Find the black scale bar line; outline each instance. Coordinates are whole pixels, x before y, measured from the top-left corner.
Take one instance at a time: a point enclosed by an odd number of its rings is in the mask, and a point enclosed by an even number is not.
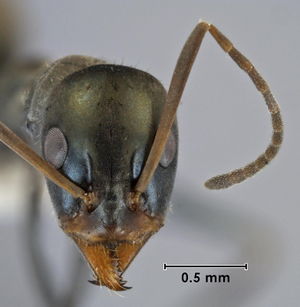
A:
[[[245,272],[246,271],[248,270],[248,263],[242,264],[227,264],[229,265],[222,264],[218,265],[216,264],[212,264],[194,265],[179,265],[163,263],[163,270],[167,270],[167,268],[244,268]]]

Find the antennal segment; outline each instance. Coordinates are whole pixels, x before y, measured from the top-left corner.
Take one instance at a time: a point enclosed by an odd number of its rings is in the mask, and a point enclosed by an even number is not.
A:
[[[272,139],[270,144],[262,155],[261,155],[254,161],[246,165],[246,166],[224,174],[213,177],[207,181],[206,180],[205,186],[210,189],[220,189],[227,188],[237,183],[239,183],[252,176],[269,163],[276,155],[281,145],[283,137],[283,125],[279,106],[274,97],[267,83],[258,72],[250,61],[234,47],[232,43],[213,25],[210,25],[209,32],[214,38],[225,52],[228,53],[235,63],[243,70],[247,73],[259,92],[261,92],[267,105],[269,111],[271,115],[273,131]]]
[[[204,22],[199,22],[194,29],[188,38],[182,50],[177,62],[172,78],[164,107],[162,113],[160,121],[152,147],[143,170],[139,178],[135,188],[135,192],[138,192],[137,196],[145,191],[149,183],[160,160],[172,126],[176,116],[177,109],[193,64],[205,34],[209,28],[208,24]]]
[[[224,51],[229,54],[232,59],[243,70],[247,73],[258,90],[262,93],[272,118],[273,134],[272,141],[263,154],[259,156],[256,160],[243,167],[227,173],[213,177],[206,182],[205,186],[210,189],[221,189],[229,187],[246,179],[252,176],[260,170],[275,157],[281,145],[283,137],[283,125],[279,107],[266,82],[247,58],[237,50],[229,40],[213,25],[200,21],[196,26],[185,43],[178,60],[175,68],[159,124],[152,147],[141,174],[135,187],[132,198],[134,203],[138,203],[139,197],[146,189],[155,171],[160,160],[173,123],[176,116],[176,112],[188,77],[204,36],[208,30]]]

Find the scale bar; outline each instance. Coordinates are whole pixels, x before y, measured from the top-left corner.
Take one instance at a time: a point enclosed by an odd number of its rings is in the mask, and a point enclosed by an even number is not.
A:
[[[194,265],[179,265],[163,263],[163,270],[167,270],[169,268],[244,268],[245,271],[248,271],[248,263],[242,264],[222,264],[220,265],[216,264],[212,264]]]

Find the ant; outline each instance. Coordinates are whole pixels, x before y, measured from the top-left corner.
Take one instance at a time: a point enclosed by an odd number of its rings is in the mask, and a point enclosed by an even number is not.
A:
[[[245,71],[264,98],[271,116],[273,131],[272,139],[265,152],[254,161],[245,166],[224,174],[213,177],[206,182],[205,186],[210,189],[224,189],[241,182],[257,173],[276,156],[282,142],[283,134],[283,125],[279,107],[272,94],[268,85],[249,60],[236,49],[233,45],[215,26],[201,20],[195,27],[188,38],[182,50],[176,65],[168,92],[163,87],[160,82],[148,73],[126,66],[108,64],[101,60],[85,56],[67,56],[46,67],[34,81],[26,101],[26,129],[41,155],[39,155],[5,125],[0,122],[0,140],[47,177],[48,188],[58,219],[59,224],[63,231],[74,240],[93,271],[94,279],[90,283],[106,286],[113,290],[128,290],[122,275],[148,239],[163,226],[174,182],[177,162],[178,136],[176,114],[187,80],[205,33],[209,32],[221,47],[241,69]]]

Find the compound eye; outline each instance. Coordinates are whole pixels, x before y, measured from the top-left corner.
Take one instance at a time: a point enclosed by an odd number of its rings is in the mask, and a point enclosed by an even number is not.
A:
[[[63,164],[66,158],[68,149],[68,145],[65,137],[63,133],[59,128],[53,127],[48,132],[45,138],[44,147],[44,155],[45,159],[57,169],[61,167],[62,167]]]
[[[175,157],[177,148],[176,143],[176,139],[173,132],[171,130],[167,143],[166,143],[164,151],[160,160],[160,165],[165,168],[166,168],[170,165],[174,158]]]

